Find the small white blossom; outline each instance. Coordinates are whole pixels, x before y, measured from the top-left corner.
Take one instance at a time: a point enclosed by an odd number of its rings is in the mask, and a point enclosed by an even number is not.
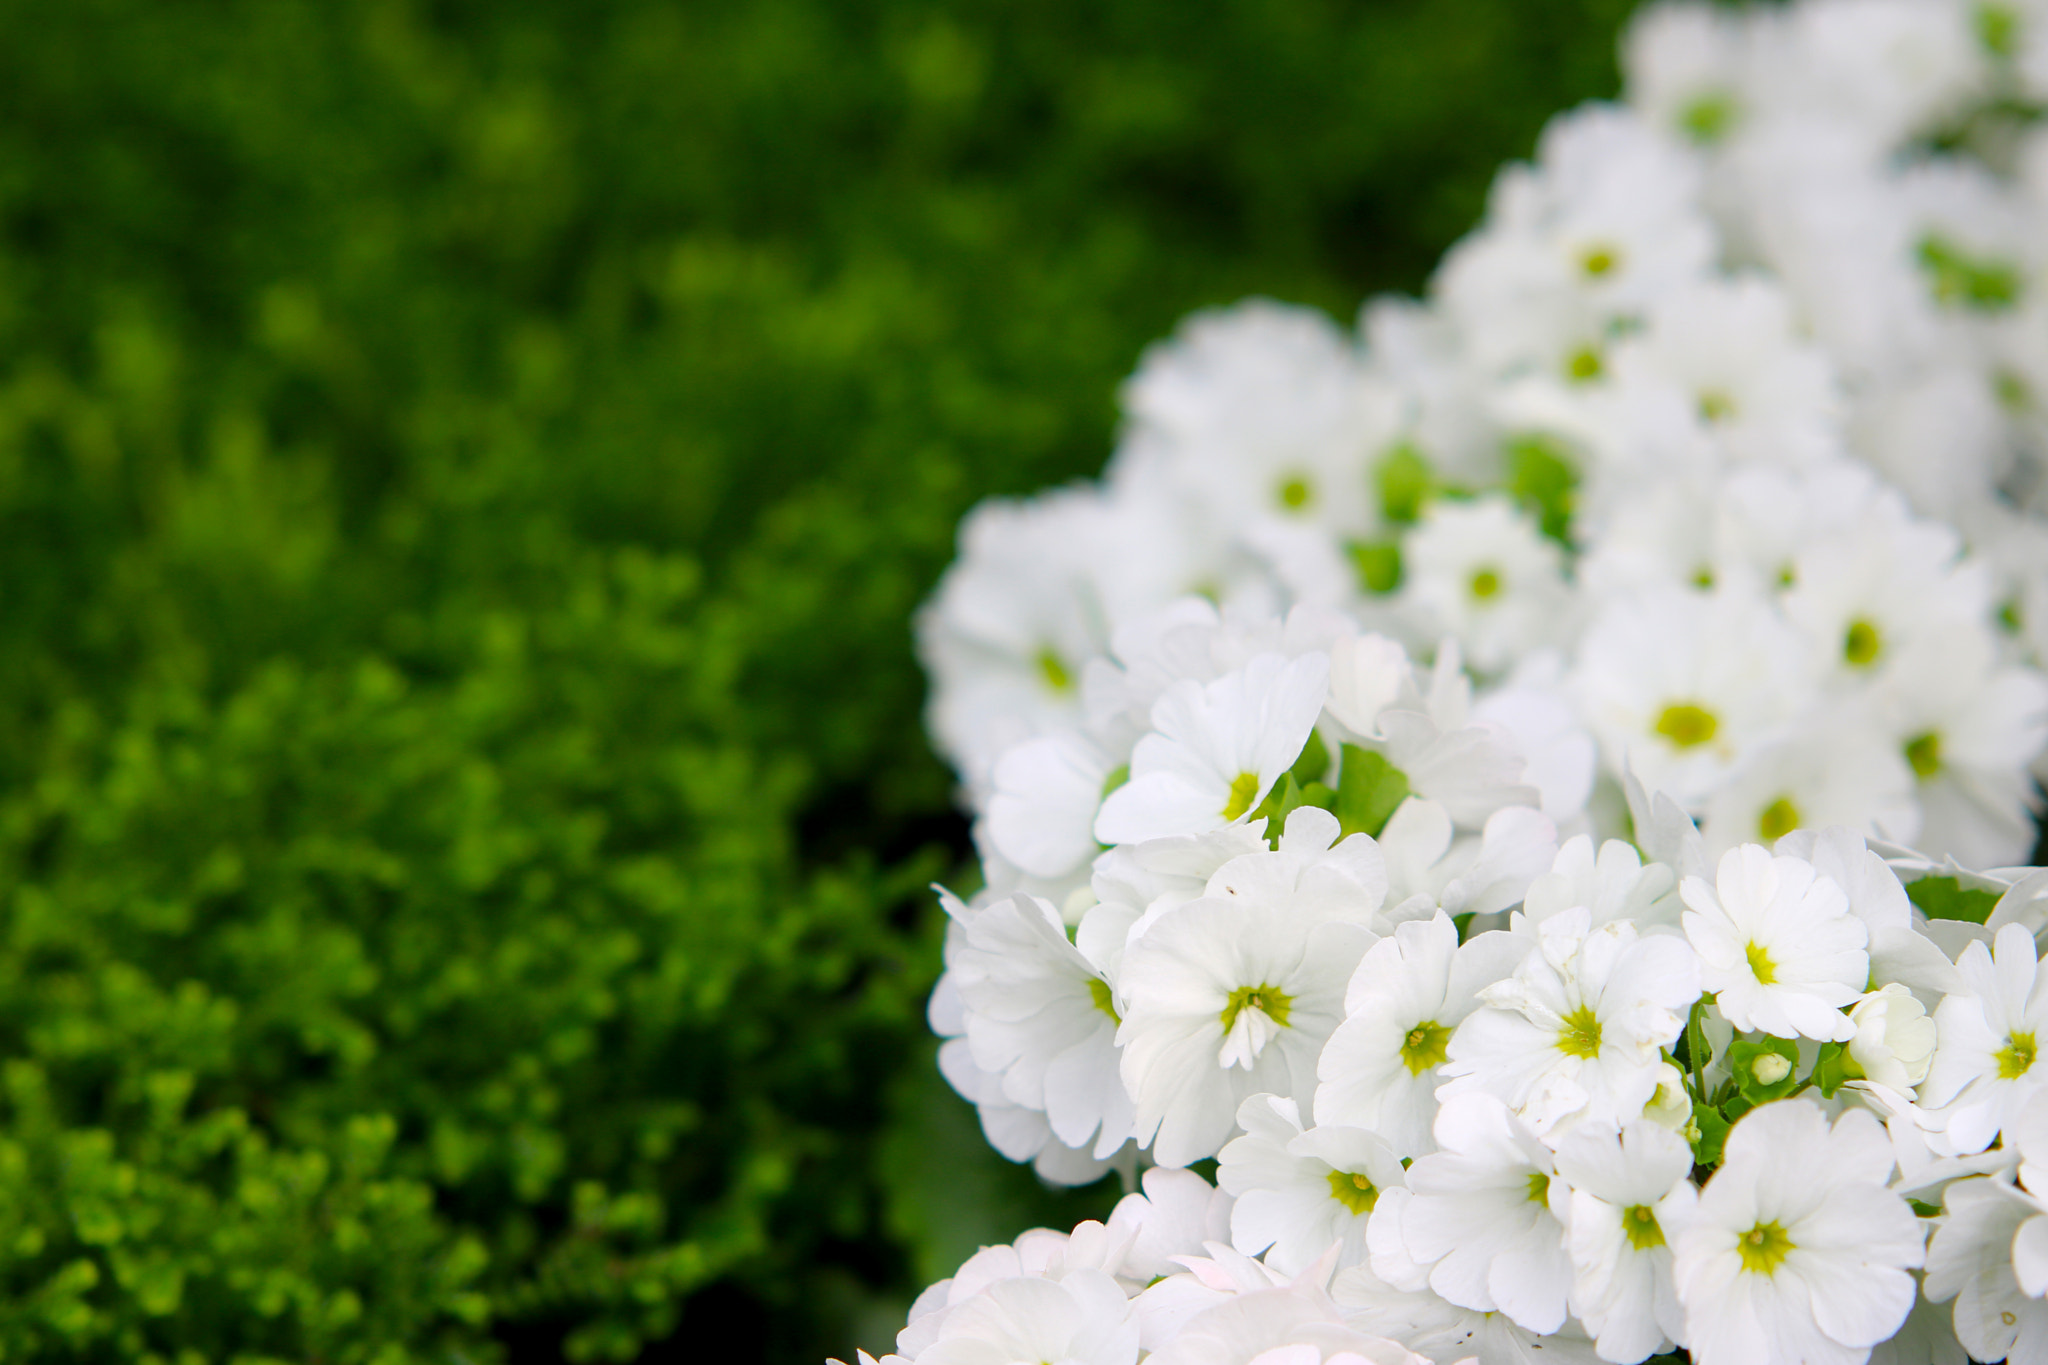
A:
[[[1482,1093],[1447,1098],[1434,1126],[1440,1151],[1416,1160],[1408,1173],[1409,1197],[1400,1223],[1403,1237],[1416,1260],[1429,1264],[1429,1286],[1453,1304],[1482,1311],[1500,1310],[1522,1327],[1541,1333],[1555,1332],[1564,1322],[1572,1272],[1559,1215],[1568,1205],[1568,1191],[1555,1177],[1552,1155],[1539,1138],[1493,1097]]]
[[[1617,1131],[1584,1125],[1567,1134],[1557,1151],[1558,1175],[1572,1188],[1566,1244],[1574,1267],[1574,1304],[1596,1339],[1601,1359],[1629,1365],[1658,1352],[1684,1336],[1683,1317],[1672,1276],[1671,1233],[1689,1222],[1698,1196],[1690,1180],[1692,1152],[1683,1139],[1666,1128],[1641,1119]]]
[[[1891,1336],[1905,1320],[1918,1288],[1908,1271],[1924,1262],[1924,1233],[1905,1200],[1884,1187],[1892,1166],[1891,1146],[1879,1124],[1865,1111],[1851,1109],[1830,1128],[1819,1106],[1798,1098],[1763,1105],[1743,1117],[1728,1134],[1722,1164],[1700,1195],[1695,1215],[1672,1238],[1675,1283],[1685,1310],[1685,1341],[1697,1365],[1750,1365],[1763,1360],[1796,1360],[1818,1365],[1860,1365],[1874,1345]]]
[[[1443,1097],[1480,1090],[1497,1096],[1541,1135],[1577,1121],[1615,1127],[1641,1116],[1654,1097],[1662,1074],[1664,1048],[1674,1044],[1700,991],[1700,966],[1684,940],[1668,935],[1640,937],[1632,924],[1620,920],[1592,928],[1590,911],[1582,907],[1552,916],[1538,925],[1530,951],[1511,976],[1480,989],[1482,1008],[1467,1016],[1449,1042]]]
[[[1715,996],[1720,1012],[1739,1029],[1758,1029],[1776,1036],[1848,1041],[1856,1028],[1840,1009],[1858,1000],[1868,979],[1867,930],[1850,912],[1843,889],[1801,859],[1778,857],[1754,844],[1731,849],[1720,859],[1714,884],[1688,877],[1680,887],[1689,911],[1684,916],[1685,934],[1700,957],[1702,986]]]

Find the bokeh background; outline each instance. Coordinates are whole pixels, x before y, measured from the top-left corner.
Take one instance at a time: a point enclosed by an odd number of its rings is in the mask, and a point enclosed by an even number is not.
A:
[[[975,500],[1093,474],[1115,440],[1117,382],[1185,312],[1257,292],[1350,314],[1368,292],[1415,289],[1550,113],[1612,91],[1625,0],[113,0],[109,0],[0,0],[0,1346],[12,1360],[305,1361],[816,1360],[887,1344],[911,1295],[982,1242],[1107,1210],[1114,1188],[1054,1196],[995,1156],[936,1075],[921,1009],[939,959],[931,881],[969,877],[966,829],[922,737],[909,617],[951,555],[955,522]]]

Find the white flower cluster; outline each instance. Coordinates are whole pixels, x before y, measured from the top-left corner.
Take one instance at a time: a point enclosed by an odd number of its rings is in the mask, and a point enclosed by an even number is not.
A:
[[[1501,174],[1485,222],[1445,259],[1426,302],[1374,300],[1351,335],[1314,312],[1260,301],[1196,317],[1146,358],[1126,389],[1127,431],[1101,483],[978,508],[919,632],[933,686],[930,726],[983,813],[1037,788],[1010,752],[1031,737],[1084,734],[1106,772],[1125,762],[1126,734],[1104,728],[1117,699],[1095,697],[1091,659],[1132,664],[1159,609],[1191,591],[1234,611],[1327,606],[1427,656],[1448,635],[1525,743],[1545,811],[1565,823],[1592,797],[1594,829],[1612,827],[1623,767],[1682,803],[1715,852],[1797,827],[1842,824],[1982,867],[2022,861],[2033,847],[2034,778],[2048,723],[2048,137],[2048,5],[2039,0],[1805,0],[1748,11],[1701,4],[1651,8],[1626,40],[1630,102],[1563,115],[1543,134],[1536,162]],[[1531,728],[1568,725],[1597,740],[1596,772],[1572,749],[1539,758]],[[1059,844],[1016,856],[998,836],[995,852],[1045,876]]]
[[[1128,432],[1102,483],[979,508],[920,627],[936,738],[961,771],[986,883],[969,903],[947,893],[946,969],[930,1006],[943,1069],[999,1151],[1055,1182],[1141,1181],[1108,1221],[986,1250],[919,1300],[892,1362],[1629,1362],[1678,1347],[1703,1364],[2048,1362],[2048,1032],[2048,872],[2016,866],[2035,845],[2048,703],[2048,0],[1801,0],[1784,8],[1654,7],[1627,38],[1630,103],[1567,114],[1496,185],[1487,221],[1447,257],[1426,303],[1375,301],[1351,338],[1314,314],[1262,302],[1195,319],[1127,387]]]

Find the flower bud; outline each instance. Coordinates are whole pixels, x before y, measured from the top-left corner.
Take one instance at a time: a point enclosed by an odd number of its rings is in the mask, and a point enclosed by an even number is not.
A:
[[[1752,1066],[1752,1072],[1759,1085],[1770,1086],[1780,1083],[1791,1073],[1792,1065],[1790,1060],[1776,1053],[1766,1053],[1756,1058]]]
[[[1660,1064],[1656,1089],[1652,1098],[1645,1107],[1643,1118],[1676,1132],[1684,1133],[1691,1121],[1692,1108],[1683,1073],[1673,1064],[1666,1062]]]
[[[1856,1037],[1847,1043],[1847,1052],[1855,1068],[1871,1081],[1898,1090],[1910,1090],[1926,1077],[1937,1040],[1937,1027],[1918,1000],[1902,984],[1892,983],[1866,994],[1850,1011],[1850,1018],[1857,1028]]]

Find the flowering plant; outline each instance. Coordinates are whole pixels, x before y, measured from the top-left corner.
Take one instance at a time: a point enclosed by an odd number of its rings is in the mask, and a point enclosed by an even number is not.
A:
[[[1259,301],[1197,319],[1146,358],[1125,393],[1130,427],[1102,483],[979,508],[921,625],[934,735],[962,774],[986,881],[970,902],[947,893],[946,971],[931,1003],[943,1069],[1002,1153],[1066,1184],[1121,1170],[1133,1188],[1108,1221],[985,1250],[918,1300],[897,1351],[912,1361],[1637,1361],[1682,1346],[1696,1362],[2048,1361],[2048,977],[2048,872],[2028,867],[2048,725],[2048,124],[2048,7],[1935,0],[1809,0],[1785,9],[1652,8],[1626,39],[1629,103],[1568,113],[1496,185],[1486,222],[1447,256],[1427,302],[1373,301],[1354,339],[1313,314]]]

